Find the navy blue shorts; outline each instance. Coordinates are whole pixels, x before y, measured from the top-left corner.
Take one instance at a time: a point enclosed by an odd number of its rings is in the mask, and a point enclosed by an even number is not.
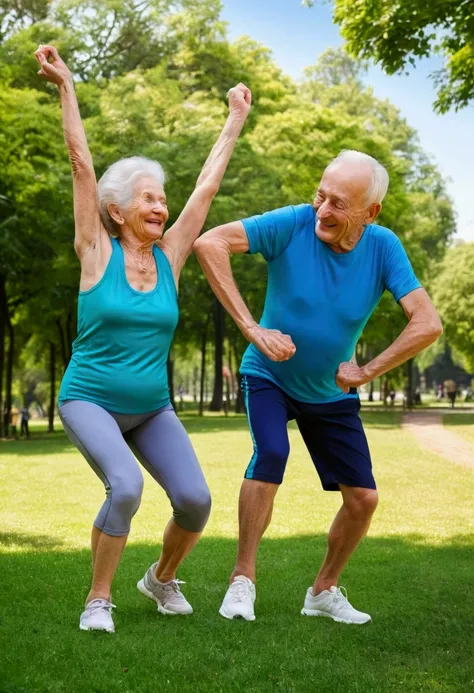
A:
[[[368,445],[359,414],[360,406],[359,398],[348,398],[333,403],[315,404],[303,403],[293,399],[271,381],[245,374],[242,378],[242,387],[254,449],[253,455],[245,474],[245,478],[281,484],[289,454],[289,442],[287,428],[288,421],[295,420],[320,478],[323,489],[329,491],[339,491],[339,484],[372,489],[376,488]]]

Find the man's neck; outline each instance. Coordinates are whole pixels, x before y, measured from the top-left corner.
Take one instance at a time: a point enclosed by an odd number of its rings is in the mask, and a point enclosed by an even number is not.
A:
[[[364,224],[355,231],[342,238],[336,243],[332,244],[328,244],[331,249],[335,252],[341,254],[351,252],[356,246],[361,239],[366,227]]]

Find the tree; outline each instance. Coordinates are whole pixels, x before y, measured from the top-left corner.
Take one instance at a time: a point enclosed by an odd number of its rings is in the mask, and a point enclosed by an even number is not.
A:
[[[444,113],[453,108],[457,110],[466,106],[474,99],[474,6],[471,0],[405,0],[398,2],[386,0],[335,0],[333,16],[347,42],[347,48],[352,55],[365,59],[370,58],[378,62],[389,75],[406,69],[407,64],[416,65],[416,59],[428,57],[434,53],[441,54],[444,59],[444,67],[432,75],[438,92],[434,106],[436,111]],[[311,6],[315,4],[315,0],[303,0],[304,5]]]
[[[474,242],[449,249],[445,258],[439,266],[439,271],[433,283],[433,298],[441,316],[447,341],[465,357],[467,369],[474,372]]]

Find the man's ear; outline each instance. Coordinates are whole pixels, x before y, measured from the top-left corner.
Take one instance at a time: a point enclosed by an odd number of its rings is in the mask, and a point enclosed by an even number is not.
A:
[[[364,222],[365,224],[369,224],[372,223],[379,214],[382,208],[382,204],[380,203],[373,203],[368,209]]]

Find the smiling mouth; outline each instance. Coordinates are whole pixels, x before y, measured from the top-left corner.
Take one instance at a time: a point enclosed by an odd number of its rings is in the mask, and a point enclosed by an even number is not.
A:
[[[321,220],[319,219],[320,224],[326,227],[327,228],[334,228],[338,225],[336,224],[327,224]]]
[[[157,219],[152,219],[154,220],[147,220],[146,219],[147,223],[158,225],[160,226],[164,223],[162,221]]]

